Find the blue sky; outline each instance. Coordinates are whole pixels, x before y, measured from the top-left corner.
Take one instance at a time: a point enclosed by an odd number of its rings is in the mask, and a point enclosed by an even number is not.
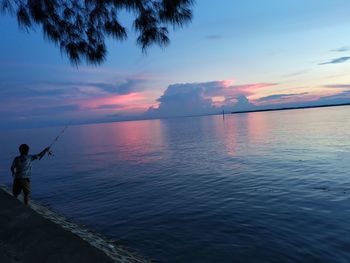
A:
[[[346,0],[265,0],[219,1],[200,0],[195,3],[193,22],[184,28],[171,32],[171,43],[167,48],[151,47],[145,56],[136,44],[136,38],[129,26],[129,40],[122,42],[108,41],[108,55],[105,63],[97,67],[82,64],[78,67],[72,66],[66,57],[51,43],[43,39],[40,29],[29,33],[19,29],[15,18],[0,15],[0,33],[2,37],[0,44],[0,128],[55,125],[70,122],[77,123],[218,113],[223,109],[227,111],[292,106],[317,105],[350,102],[350,19],[349,14],[350,2]],[[131,25],[129,14],[123,14],[122,19],[126,25]]]

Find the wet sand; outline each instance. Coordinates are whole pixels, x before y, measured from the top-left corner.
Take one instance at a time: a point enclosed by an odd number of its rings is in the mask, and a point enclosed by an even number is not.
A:
[[[63,217],[32,201],[31,208],[26,207],[3,189],[0,189],[0,262],[4,263],[21,262],[35,263],[40,262],[60,263],[71,262],[82,262],[86,263],[93,262],[147,262],[134,254],[110,244],[100,236],[80,227],[73,223],[66,221]]]

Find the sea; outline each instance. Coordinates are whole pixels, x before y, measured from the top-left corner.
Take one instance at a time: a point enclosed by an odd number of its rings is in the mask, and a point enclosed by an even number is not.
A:
[[[316,262],[349,263],[350,257],[350,106],[334,107],[222,115],[108,123],[73,126],[69,126],[52,148],[54,154],[33,163],[32,182],[32,198],[60,213],[67,218],[101,233],[117,244],[129,248],[155,262],[277,262]],[[21,143],[29,143],[32,153],[37,153],[52,142],[63,127],[5,130],[0,130],[0,184],[11,186],[10,167]]]

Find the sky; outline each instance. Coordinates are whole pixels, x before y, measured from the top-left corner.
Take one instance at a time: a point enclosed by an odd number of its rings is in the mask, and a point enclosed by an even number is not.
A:
[[[0,15],[0,128],[15,128],[63,125],[69,123],[88,123],[140,119],[201,115],[235,111],[288,107],[350,103],[350,0],[223,0],[219,1],[197,0],[193,10],[193,22],[184,28],[170,31],[171,44],[164,49],[154,45],[144,55],[137,43],[132,28],[128,28],[129,38],[123,42],[108,40],[108,54],[105,63],[99,66],[82,64],[77,67],[71,64],[66,56],[54,45],[44,39],[40,29],[28,32],[19,29],[15,17]],[[126,13],[123,17],[126,25],[130,24],[130,18]]]

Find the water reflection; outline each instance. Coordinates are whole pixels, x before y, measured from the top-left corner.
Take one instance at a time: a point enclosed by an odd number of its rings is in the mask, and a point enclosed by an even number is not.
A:
[[[39,199],[63,213],[97,229],[152,258],[164,262],[268,262],[350,262],[350,253],[348,249],[350,242],[349,225],[344,218],[349,218],[350,180],[348,173],[350,169],[350,122],[348,118],[350,107],[332,109],[241,114],[237,115],[215,116],[78,126],[69,128],[60,142],[55,146],[56,158],[45,160],[36,167],[33,176],[33,199]],[[60,129],[54,129],[46,139],[40,130],[1,136],[2,142],[1,167],[8,169],[9,164],[4,162],[5,156],[14,157],[7,150],[13,147],[13,140],[34,139],[31,143],[38,145],[43,141],[50,141]]]
[[[232,157],[241,154],[247,153],[250,147],[254,147],[254,154],[259,155],[263,154],[263,151],[256,145],[263,144],[265,147],[269,143],[268,118],[265,113],[258,114],[246,113],[248,114],[230,115],[226,116],[225,119],[219,118],[219,116],[214,116],[210,119],[213,124],[213,131],[215,131],[215,135],[217,142],[222,142],[222,146],[226,151],[227,155],[232,156]],[[208,122],[208,118],[206,121]]]
[[[105,162],[126,161],[132,164],[137,164],[154,162],[163,158],[164,154],[163,150],[166,146],[163,134],[163,127],[160,120],[152,120],[149,121],[120,122],[96,125],[92,125],[83,130],[84,129],[79,129],[81,139],[89,141],[89,146],[93,148],[94,152],[92,153],[89,148],[85,148],[85,154],[91,154],[95,155],[100,153],[106,159]]]

